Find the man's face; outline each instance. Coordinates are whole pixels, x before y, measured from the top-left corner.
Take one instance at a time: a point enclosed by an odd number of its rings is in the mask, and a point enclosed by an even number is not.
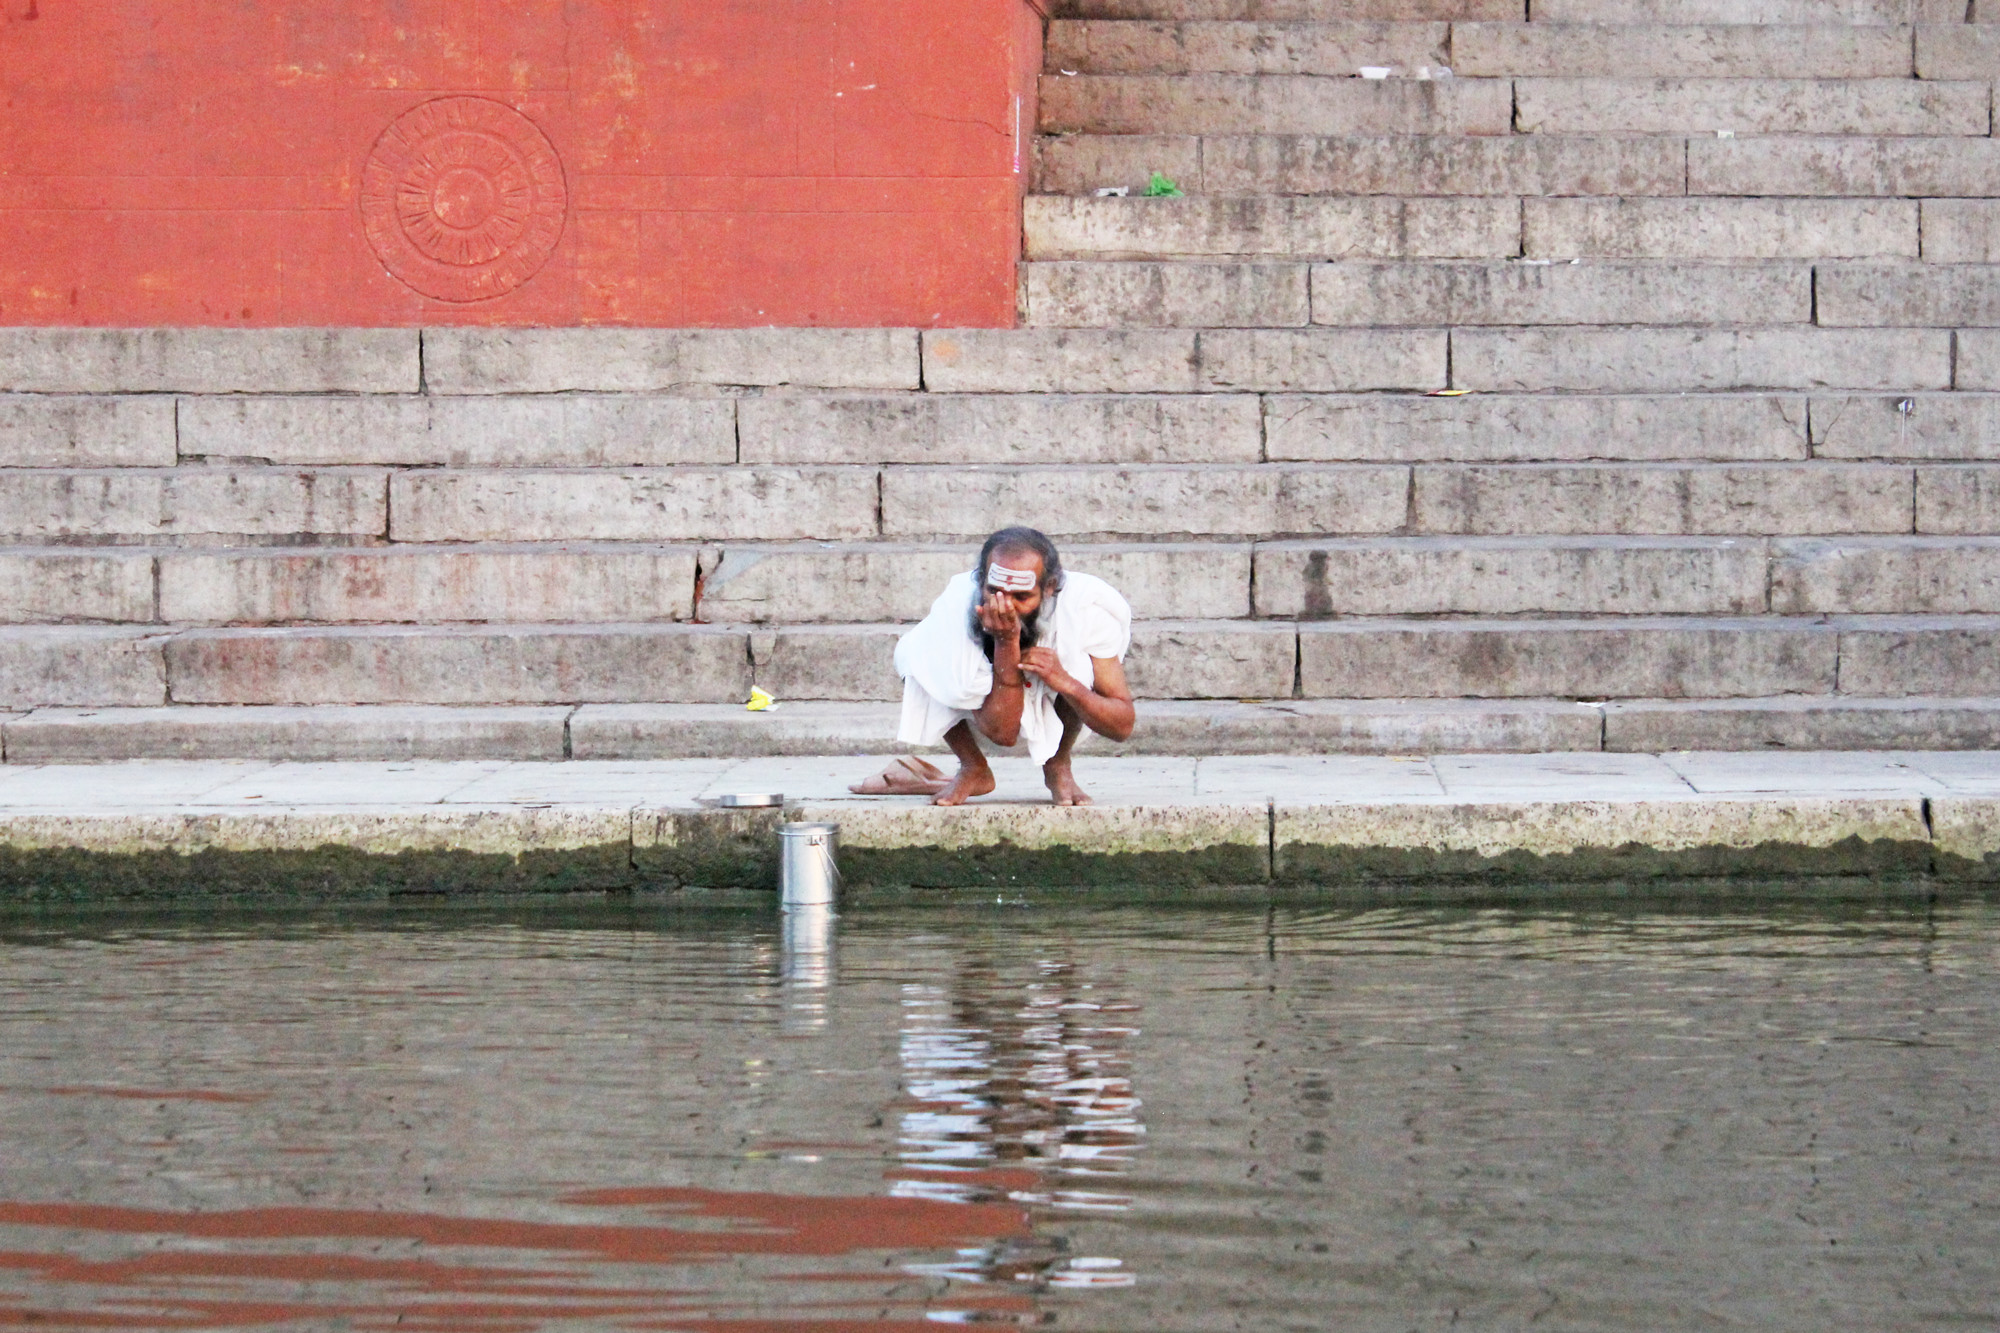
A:
[[[992,558],[992,563],[1009,569],[1033,572],[1036,586],[1026,591],[1012,591],[987,587],[986,592],[989,596],[995,593],[1008,598],[1024,621],[1038,610],[1042,602],[1043,563],[1040,556],[1032,552],[996,552]]]

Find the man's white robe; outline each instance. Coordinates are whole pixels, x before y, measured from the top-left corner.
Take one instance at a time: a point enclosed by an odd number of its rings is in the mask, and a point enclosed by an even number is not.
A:
[[[937,745],[952,726],[976,712],[993,688],[993,669],[973,633],[974,575],[968,570],[953,577],[924,620],[899,639],[893,661],[905,684],[898,740],[910,745]],[[1087,685],[1094,681],[1093,657],[1123,659],[1130,644],[1131,611],[1125,599],[1105,581],[1087,574],[1067,573],[1060,591],[1045,598],[1038,620],[1043,629],[1038,645],[1053,649],[1065,671]],[[1059,749],[1063,725],[1055,710],[1056,694],[1030,676],[1021,719],[1021,736],[1035,762],[1046,762]]]

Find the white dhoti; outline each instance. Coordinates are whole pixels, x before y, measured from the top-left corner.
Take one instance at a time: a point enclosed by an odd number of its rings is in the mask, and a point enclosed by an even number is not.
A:
[[[993,670],[973,632],[974,575],[967,571],[953,577],[924,620],[899,639],[895,652],[895,667],[905,684],[898,740],[910,745],[936,745],[956,722],[969,718],[982,705],[993,688]],[[1129,647],[1131,614],[1127,601],[1107,583],[1091,575],[1069,573],[1059,592],[1046,597],[1039,614],[1040,646],[1052,648],[1065,671],[1086,685],[1094,680],[1093,658],[1123,659]],[[1036,763],[1046,762],[1060,746],[1063,725],[1055,709],[1056,694],[1030,676],[1023,707],[1020,735]]]

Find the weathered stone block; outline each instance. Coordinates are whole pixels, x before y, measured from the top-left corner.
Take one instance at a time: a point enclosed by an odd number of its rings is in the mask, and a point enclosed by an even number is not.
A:
[[[1271,617],[1563,614],[1632,615],[1753,615],[1767,610],[1767,555],[1763,543],[1722,539],[1667,541],[1618,537],[1556,538],[1470,539],[1409,538],[1260,544],[1256,550],[1256,615]]]
[[[1681,195],[1685,192],[1684,145],[1681,141],[1560,136],[1475,137],[1451,135],[1396,135],[1369,137],[1242,135],[1200,139],[1201,189],[1209,195],[1306,194],[1441,196]]]
[[[1927,199],[1921,202],[1922,256],[1927,263],[1952,264],[1988,264],[2000,257],[2000,200],[1972,199]],[[1950,276],[1963,280],[1968,274],[1956,273]]]
[[[939,394],[889,396],[790,395],[743,399],[739,408],[743,463],[915,463],[992,462],[1054,463],[1255,462],[1261,458],[1260,400],[1252,395],[1192,395]]]
[[[1281,803],[1273,809],[1274,878],[1317,883],[1460,877],[1547,880],[1641,880],[1654,877],[1912,874],[1928,870],[1930,843],[1918,798],[1813,798],[1760,796],[1752,799],[1707,797],[1633,801],[1470,802],[1293,806]]]
[[[1839,630],[1839,692],[1867,696],[2000,696],[2000,619],[1969,616],[1926,619],[1912,615],[1874,620],[1851,619],[1834,622]]]
[[[1947,459],[2000,458],[2000,396],[1965,393],[1856,397],[1813,397],[1809,403],[1814,455],[1826,458]]]
[[[762,652],[756,638],[751,639],[755,683],[780,699],[816,699],[873,701],[901,700],[902,686],[893,664],[894,647],[907,625],[849,624],[787,626],[776,631],[768,654]]]
[[[2000,880],[2000,800],[1987,796],[1935,798],[1928,803],[1938,872],[1948,877],[1984,881]]]
[[[142,759],[189,760],[259,758],[298,762],[484,759],[554,761],[565,759],[564,726],[569,707],[454,708],[421,706],[220,707],[180,706],[144,708],[40,709],[3,725],[8,762],[66,764]]]
[[[1282,700],[1269,702],[1217,701],[1148,701],[1138,705],[1138,727],[1119,752],[1173,755],[1249,755],[1534,753],[1599,749],[1600,718],[1596,711],[1565,701],[1399,700]]]
[[[1988,23],[1949,22],[1927,23],[1917,27],[1915,37],[1915,74],[1927,80],[1977,80],[1990,82],[2000,78],[2000,30]]]
[[[1363,330],[1211,330],[1200,333],[1199,361],[1202,385],[1216,390],[1331,392],[1444,387],[1446,376],[1448,335],[1442,329],[1373,329]]]
[[[497,621],[533,622],[686,620],[692,616],[696,566],[694,549],[568,548],[380,548],[360,550],[270,549],[170,553],[161,558],[159,594],[163,618],[174,623],[327,623]]]
[[[1561,259],[1595,256],[1645,258],[1735,259],[1916,257],[1919,248],[1917,204],[1908,200],[1704,199],[1531,199],[1524,201],[1525,250],[1528,255]],[[1783,323],[1783,316],[1753,322]]]
[[[1962,21],[1966,13],[1958,0],[1539,0],[1533,16],[1538,23],[1625,24],[1644,23],[1754,25],[1799,24],[1891,25],[1895,24]]]
[[[1912,470],[1889,464],[1810,462],[1795,464],[1635,464],[1462,466],[1440,465],[1416,467],[1412,524],[1416,532],[1484,534],[1619,533],[1776,535],[1796,533],[1909,532],[1911,527]]]
[[[1453,25],[1450,67],[1460,76],[1535,77],[1838,79],[1907,78],[1913,73],[1909,27],[1836,25],[1818,22],[1780,25],[1714,24],[1616,24],[1544,22],[1539,13],[1531,23]]]
[[[154,605],[154,564],[151,554],[100,550],[0,550],[0,623],[64,621],[152,622],[156,619]]]
[[[1843,614],[1935,614],[2000,612],[2000,543],[1981,538],[1895,538],[1789,541],[1775,544],[1771,578],[1772,611],[1788,615]]]
[[[973,565],[977,546],[906,546],[871,544],[851,547],[727,546],[704,557],[701,616],[715,622],[915,621],[925,616],[949,579]],[[1082,546],[1064,544],[1064,568],[1102,577],[1124,594],[1138,617],[1227,618],[1249,616],[1250,548],[1246,545],[1152,543],[1130,546]]]
[[[734,399],[624,394],[513,396],[188,397],[178,407],[182,455],[255,459],[288,464],[376,463],[453,466],[647,466],[736,462]]]
[[[1030,259],[1270,256],[1290,258],[1506,257],[1519,252],[1520,216],[1516,201],[1485,198],[1288,197],[1084,198],[1031,195],[1024,203],[1024,238]]]
[[[386,529],[387,474],[377,470],[346,469],[309,471],[256,468],[183,467],[170,469],[0,470],[0,533],[31,540],[79,537],[100,539],[178,537],[209,535],[381,535]]]
[[[2000,195],[2000,141],[1981,137],[1941,137],[1819,138],[1759,137],[1739,139],[1696,138],[1687,141],[1688,193],[1696,195],[1756,195],[1898,197]]]
[[[739,704],[614,704],[581,706],[568,716],[572,758],[580,760],[702,758],[747,756],[909,753],[913,747],[897,743],[900,705],[796,700],[775,711],[750,713]]]
[[[1958,390],[2000,390],[2000,330],[1973,328],[1957,333],[1955,345],[1955,377],[1952,387]]]
[[[172,466],[176,463],[174,402],[169,398],[154,396],[91,396],[0,393],[0,462],[9,467]]]
[[[932,392],[1064,393],[1188,393],[1200,388],[1195,332],[1172,330],[963,330],[925,331],[923,338],[924,385]]]
[[[797,813],[801,819],[839,821],[842,875],[851,886],[949,888],[1106,885],[1142,886],[1154,890],[1200,886],[1260,884],[1269,878],[1268,808],[1264,803],[1055,807],[1044,804],[984,803],[949,809],[920,804],[842,801],[804,804]]]
[[[892,468],[884,472],[882,497],[885,534],[892,537],[978,540],[1007,521],[1031,521],[1054,536],[1121,536],[1334,534],[1384,532],[1401,527],[1406,515],[1408,471],[1397,466],[1246,465],[1242,466]]]
[[[1156,170],[1192,194],[1202,189],[1201,140],[1195,136],[1139,135],[1069,135],[1038,137],[1035,141],[1035,191],[1055,195],[1084,195],[1101,188],[1122,186],[1135,192],[1145,188]]]
[[[1035,262],[1021,265],[1024,324],[1034,327],[1248,327],[1299,326],[1310,322],[1308,274],[1304,264],[1243,263]]]
[[[1818,321],[1823,326],[1919,327],[2000,325],[2000,277],[1982,267],[1936,267],[1928,264],[1870,265],[1825,265],[1817,269]]]
[[[1040,85],[1040,125],[1044,133],[1233,134],[1303,133],[1320,134],[1507,134],[1513,110],[1506,80],[1333,79],[1291,76],[1208,75],[1043,76]]]
[[[739,702],[748,695],[752,672],[745,633],[708,626],[569,626],[300,628],[189,631],[170,640],[165,657],[174,700],[183,703],[300,704],[401,703],[464,704],[607,702],[616,701]],[[80,704],[90,700],[42,700]]]
[[[1310,23],[1117,21],[1056,19],[1049,25],[1045,45],[1045,67],[1053,71],[1088,74],[1150,73],[1159,74],[1221,73],[1263,75],[1324,75],[1352,77],[1360,66],[1418,67],[1447,65],[1447,24],[1344,20]]]
[[[283,329],[171,328],[119,329],[0,327],[0,392],[97,393],[152,392],[227,393],[411,393],[419,389],[418,331],[411,329],[315,328]]]
[[[1312,317],[1315,324],[1369,327],[1402,324],[1479,325],[1568,324],[1774,324],[1811,322],[1813,273],[1808,266],[1678,265],[1590,261],[1581,264],[1510,261],[1459,262],[1345,262],[1317,265],[1312,269]]]
[[[575,391],[656,392],[697,385],[792,386],[851,389],[914,389],[919,386],[916,331],[907,329],[746,328],[742,329],[526,328],[449,327],[425,330],[425,379],[430,393],[537,393]]]
[[[1831,696],[1785,697],[1765,699],[1677,701],[1614,701],[1604,707],[1604,749],[1647,754],[1678,750],[1927,750],[2000,748],[2000,708],[1993,701],[1920,699],[1871,700]]]
[[[1917,468],[1916,497],[1916,531],[1923,533],[1954,534],[2000,534],[2000,467],[1985,465]]]
[[[1166,699],[1239,698],[1289,698],[1293,692],[1296,656],[1296,630],[1289,624],[1190,620],[1136,622],[1125,670],[1136,697]]]
[[[1455,387],[1489,391],[1557,390],[1645,392],[1833,388],[1892,390],[1943,389],[1952,384],[1951,334],[1934,330],[1834,330],[1777,328],[1696,330],[1653,329],[1459,330],[1452,333],[1452,376]]]
[[[1223,21],[1328,22],[1346,20],[1374,20],[1400,22],[1473,20],[1509,21],[1524,18],[1523,0],[1172,0],[1171,8],[1163,7],[1162,0],[1070,0],[1063,7],[1063,16],[1078,19],[1159,19],[1164,13],[1179,21]]]
[[[687,468],[638,471],[421,471],[396,473],[391,488],[391,533],[399,541],[681,540],[850,540],[875,536],[876,482],[874,470],[862,468]]]
[[[1551,461],[1609,459],[1803,460],[1806,456],[1806,399],[1797,396],[1601,397],[1537,395],[1440,398],[1375,395],[1275,395],[1266,399],[1266,452],[1271,460],[1356,461]]]
[[[153,628],[24,626],[0,629],[0,707],[81,706],[110,705],[151,706],[166,702],[165,673],[161,649],[167,638]]]
[[[1552,134],[1689,134],[1694,133],[1864,135],[1986,135],[1989,125],[1987,84],[1968,82],[1918,82],[1906,79],[1521,79],[1514,81],[1518,127],[1522,132]]]
[[[1810,623],[1763,620],[1689,620],[1580,621],[1404,621],[1358,620],[1300,626],[1300,670],[1305,697],[1720,697],[1790,693],[1831,693],[1836,681],[1836,636]]]

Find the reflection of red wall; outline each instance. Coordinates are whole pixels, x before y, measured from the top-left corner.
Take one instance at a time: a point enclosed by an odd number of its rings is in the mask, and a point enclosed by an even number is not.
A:
[[[1009,325],[1014,321],[1019,199],[1041,35],[1033,0],[227,0],[0,0],[0,325],[251,324]],[[538,206],[558,209],[562,229],[538,271],[517,252],[496,262],[505,293],[467,302],[423,296],[389,272],[364,228],[361,199],[371,153],[390,123],[431,99],[475,94],[523,113],[555,151]],[[532,209],[531,192],[501,183],[444,214],[489,229],[491,246],[524,245],[512,209]],[[403,208],[422,210],[429,182],[453,177],[447,161],[416,180],[402,156]]]

